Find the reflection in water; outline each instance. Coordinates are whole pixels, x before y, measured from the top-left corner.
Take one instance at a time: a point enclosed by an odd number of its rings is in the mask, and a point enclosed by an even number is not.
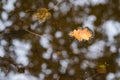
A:
[[[21,0],[1,0],[0,3],[0,17],[0,80],[58,80],[107,80],[120,79],[120,73],[119,69],[120,63],[120,58],[119,56],[120,50],[119,46],[120,42],[120,21],[118,17],[120,16],[118,12],[119,10],[120,1],[118,0],[90,0],[72,0],[68,1],[58,0],[54,0],[50,1],[46,0],[36,0],[38,1],[30,0],[25,1]],[[87,42],[81,42],[69,36],[69,32],[79,27],[81,28],[86,29],[85,26],[86,26],[93,31],[94,35],[93,39]],[[38,11],[36,10],[40,11],[39,18],[36,18],[42,20],[43,24],[37,21],[32,20],[32,15],[34,15],[34,11]],[[29,30],[36,34],[40,34],[41,37],[30,34]],[[25,12],[28,10],[33,10],[33,12]],[[44,9],[46,11],[45,13],[40,9]],[[74,36],[78,36],[77,32]],[[81,33],[83,38],[84,33]],[[86,40],[90,39],[85,37]],[[52,10],[46,10],[50,8]],[[26,30],[24,29],[28,29],[28,33]],[[108,66],[104,64],[106,62]],[[80,26],[84,26],[85,27],[80,27]]]

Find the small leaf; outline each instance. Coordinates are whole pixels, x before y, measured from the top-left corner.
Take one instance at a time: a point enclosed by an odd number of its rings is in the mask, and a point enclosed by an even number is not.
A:
[[[57,51],[56,53],[58,56],[62,55],[62,52],[61,51]]]
[[[37,20],[41,22],[44,22],[51,17],[51,12],[50,14],[49,9],[43,8],[39,8],[32,16],[33,20]]]
[[[107,74],[105,73],[107,73],[106,66],[105,64],[102,64],[97,66],[97,70],[95,70],[99,73]]]
[[[86,27],[84,28],[79,28],[75,30],[74,30],[68,34],[73,37],[74,37],[78,40],[81,41],[86,40],[86,41],[90,40],[93,36],[93,35],[90,29]]]

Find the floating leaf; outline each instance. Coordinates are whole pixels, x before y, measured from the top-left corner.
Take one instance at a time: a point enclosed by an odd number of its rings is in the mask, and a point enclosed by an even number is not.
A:
[[[57,51],[56,53],[58,56],[62,55],[62,52],[61,51]]]
[[[73,37],[74,37],[78,40],[80,41],[87,40],[87,41],[91,39],[90,38],[94,37],[93,36],[93,32],[92,34],[91,30],[87,27],[83,28],[79,28],[75,30],[74,30],[68,34]]]
[[[106,66],[104,65],[99,65],[97,68],[97,72],[99,73],[103,73],[103,74],[107,73]]]
[[[32,16],[33,20],[37,20],[41,22],[44,22],[51,17],[51,12],[50,14],[49,9],[43,8],[39,8]]]

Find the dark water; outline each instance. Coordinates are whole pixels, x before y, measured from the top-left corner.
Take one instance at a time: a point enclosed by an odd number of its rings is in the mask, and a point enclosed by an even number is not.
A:
[[[63,14],[60,10],[56,11],[52,10],[50,11],[52,15],[50,19],[47,20],[43,23],[42,24],[37,21],[33,21],[32,18],[32,14],[39,8],[48,8],[48,4],[52,1],[55,5],[56,4],[56,0],[17,0],[15,4],[14,3],[15,9],[12,11],[8,12],[8,19],[14,22],[11,25],[0,31],[0,46],[2,46],[4,50],[5,55],[2,57],[0,57],[0,67],[3,72],[5,72],[6,76],[12,71],[16,73],[25,73],[25,71],[28,71],[32,76],[39,77],[40,73],[45,74],[47,74],[40,68],[43,63],[47,64],[47,68],[51,70],[52,71],[49,75],[45,76],[44,80],[97,80],[106,80],[106,76],[110,73],[114,73],[119,72],[119,70],[120,62],[118,66],[118,64],[115,60],[119,58],[120,50],[120,35],[119,37],[120,32],[114,37],[114,41],[112,44],[109,40],[108,37],[105,33],[104,29],[101,28],[102,24],[109,20],[113,20],[119,22],[120,22],[120,1],[118,0],[109,0],[107,3],[103,4],[99,4],[94,6],[92,5],[88,5],[76,7],[69,2],[71,1],[64,0],[59,6],[58,4],[58,8],[60,7],[62,3],[65,3],[69,5],[70,9],[66,14]],[[87,21],[87,18],[92,15],[93,19],[96,17],[92,24],[93,27],[90,27],[92,30],[94,34],[94,38],[92,40],[83,42],[78,41],[68,35],[70,31],[83,26],[85,21]],[[30,62],[26,65],[23,65],[19,63],[16,62],[16,61],[18,57],[15,50],[13,50],[17,48],[11,48],[14,47],[14,41],[12,40],[16,40],[30,43],[31,47],[29,51],[28,49],[27,56]],[[98,41],[104,41],[104,50],[100,50],[102,51],[97,54],[102,53],[104,54],[102,56],[95,59],[94,58],[86,57],[87,52],[89,52],[88,48]],[[61,68],[61,64],[62,60],[68,61],[68,65],[65,71],[61,72],[60,70]],[[97,67],[96,66],[101,66],[99,65],[104,65],[107,72],[105,73],[100,73],[96,71]],[[23,29],[28,28],[29,30],[41,35],[45,35],[46,36],[39,37],[29,33]],[[45,37],[45,41],[47,39],[49,44],[44,45],[49,47],[45,48],[40,42],[42,37]],[[72,43],[78,44],[76,45],[78,46],[73,49],[77,48],[79,50],[76,54],[71,47]],[[84,69],[80,68],[84,61],[88,61],[87,65],[91,65]],[[3,11],[5,11],[2,6],[3,6],[3,1],[5,0],[1,0],[0,3],[0,13],[1,15]],[[44,59],[43,54],[47,51],[48,54],[50,51],[50,55],[49,59]],[[57,39],[55,35],[58,30],[62,35],[61,37],[58,38]],[[57,52],[60,52],[60,55],[58,55],[57,59],[54,60],[53,57],[54,54],[57,54]],[[115,51],[111,52],[110,49],[113,44],[115,47]],[[78,22],[74,20],[76,17],[82,19]],[[2,42],[4,39],[7,43],[7,45],[3,45]],[[25,12],[25,16],[21,17],[19,15],[23,13],[24,14]],[[120,78],[120,77],[116,77],[115,80],[119,80]],[[54,79],[54,74],[59,75],[55,78]],[[58,14],[57,18],[53,17],[57,14]],[[90,66],[93,64],[93,65],[97,65],[93,67]],[[87,27],[91,26],[89,23]],[[48,39],[47,38],[49,37],[48,36],[52,38]],[[120,24],[119,26],[119,31],[120,29]],[[0,17],[1,19],[2,21],[2,17]],[[31,25],[35,25],[35,27],[33,26]],[[25,52],[21,53],[22,54]],[[72,72],[73,69],[73,74]]]

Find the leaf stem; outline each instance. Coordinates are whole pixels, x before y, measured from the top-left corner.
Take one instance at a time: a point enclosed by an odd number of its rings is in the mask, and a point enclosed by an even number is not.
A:
[[[41,37],[41,35],[33,32],[27,29],[24,30],[27,31],[29,33],[33,34],[33,35]]]
[[[49,9],[47,10],[49,11],[53,9],[54,9],[54,7],[58,6],[62,1],[59,2],[58,1],[56,5]]]

